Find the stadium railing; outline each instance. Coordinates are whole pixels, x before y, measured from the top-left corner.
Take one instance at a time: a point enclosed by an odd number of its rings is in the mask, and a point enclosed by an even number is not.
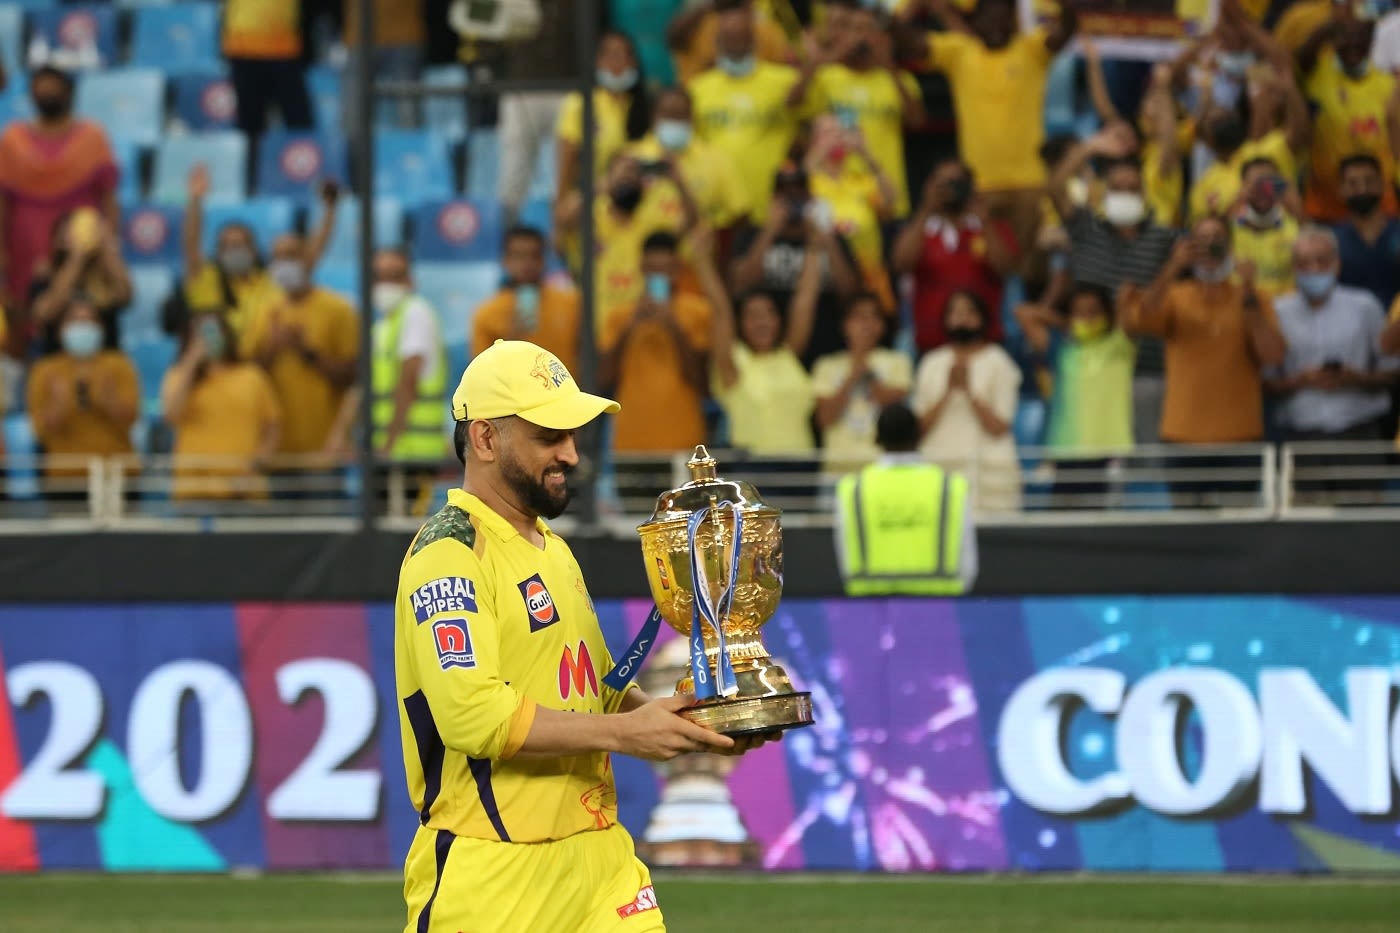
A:
[[[1190,448],[1150,447],[1100,458],[1057,459],[1049,449],[1021,448],[1014,466],[946,462],[942,465],[968,475],[980,505],[976,520],[983,526],[1180,523],[1310,519],[1400,520],[1400,452],[1387,443],[1311,443],[1276,446],[1264,444]],[[357,497],[364,479],[357,470],[322,457],[284,458],[250,471],[247,459],[156,456],[106,458],[13,455],[0,461],[0,534],[74,530],[221,531],[290,529],[335,531],[359,528]],[[830,528],[840,471],[816,457],[766,457],[719,449],[713,451],[724,477],[752,482],[767,502],[783,510],[785,527]],[[602,529],[629,537],[651,513],[660,492],[688,481],[687,452],[668,456],[613,455],[608,469],[595,474],[592,463],[581,466],[577,482],[599,482]],[[460,478],[460,465],[445,463],[386,465],[375,478],[381,527],[414,530]],[[567,516],[556,523],[562,532],[578,527]]]

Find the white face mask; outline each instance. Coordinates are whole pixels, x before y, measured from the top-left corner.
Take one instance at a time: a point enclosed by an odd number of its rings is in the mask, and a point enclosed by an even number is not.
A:
[[[1142,195],[1134,192],[1120,192],[1110,191],[1105,194],[1103,202],[1103,215],[1110,224],[1120,227],[1129,227],[1139,225],[1146,215],[1146,204]]]
[[[387,316],[406,297],[411,293],[408,286],[400,283],[380,282],[374,284],[371,291],[371,301],[376,315],[382,317]]]

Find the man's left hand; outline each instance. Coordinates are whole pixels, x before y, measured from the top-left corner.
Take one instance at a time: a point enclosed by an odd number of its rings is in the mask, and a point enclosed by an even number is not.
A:
[[[734,738],[735,744],[731,749],[716,753],[732,757],[742,755],[750,751],[772,743],[780,742],[782,738],[782,731],[775,731]]]

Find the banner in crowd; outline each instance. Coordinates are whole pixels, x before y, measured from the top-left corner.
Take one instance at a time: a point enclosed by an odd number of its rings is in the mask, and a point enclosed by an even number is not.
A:
[[[767,645],[815,701],[818,723],[738,760],[696,755],[660,768],[620,757],[615,763],[622,817],[652,863],[867,870],[1400,871],[1396,776],[1400,773],[1400,598],[1096,598],[1092,599],[789,601],[765,629]],[[392,614],[388,605],[197,605],[0,607],[0,869],[210,870],[398,867],[418,823],[405,791],[393,680]],[[629,600],[598,605],[609,642],[619,651],[642,624],[648,604]],[[644,673],[647,688],[666,693],[686,661],[683,642],[661,644]]]
[[[1219,9],[1219,0],[1081,0],[1076,5],[1079,18],[1079,35],[1093,42],[1105,58],[1164,60],[1173,58],[1184,44],[1207,35],[1215,24]],[[1023,29],[1047,25],[1058,16],[1059,4],[1056,0],[1018,0],[1020,18]]]

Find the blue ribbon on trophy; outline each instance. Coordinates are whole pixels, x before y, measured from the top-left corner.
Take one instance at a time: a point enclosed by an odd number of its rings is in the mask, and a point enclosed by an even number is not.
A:
[[[694,692],[697,699],[709,699],[718,695],[731,696],[738,692],[737,680],[725,647],[725,639],[720,621],[730,611],[737,583],[743,523],[742,511],[726,501],[713,508],[728,506],[733,517],[733,532],[730,543],[727,578],[717,600],[712,600],[712,591],[698,554],[695,539],[700,526],[712,509],[708,507],[695,512],[689,520],[688,538],[694,594],[690,640],[690,655]],[[654,605],[639,633],[602,682],[610,689],[620,692],[626,689],[655,645],[663,619],[659,609]],[[719,641],[718,686],[711,675],[705,652],[702,619],[710,623]]]

